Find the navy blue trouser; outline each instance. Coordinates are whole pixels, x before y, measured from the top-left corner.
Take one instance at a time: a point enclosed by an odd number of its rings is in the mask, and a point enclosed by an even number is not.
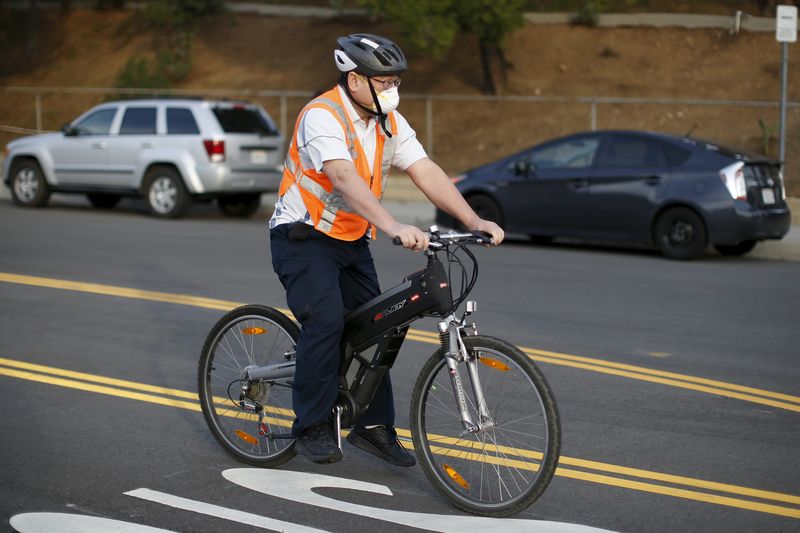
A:
[[[296,370],[293,391],[293,406],[296,417],[292,431],[296,435],[315,423],[329,418],[338,395],[341,354],[341,343],[346,313],[381,293],[367,237],[350,242],[334,239],[315,231],[305,240],[290,240],[287,235],[292,225],[282,224],[270,230],[270,243],[273,267],[286,291],[288,306],[302,326],[296,349]],[[390,377],[387,371],[367,411],[357,421],[358,425],[394,425],[394,404]]]

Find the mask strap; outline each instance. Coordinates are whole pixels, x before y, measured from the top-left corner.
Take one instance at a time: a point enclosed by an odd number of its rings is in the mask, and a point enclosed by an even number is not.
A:
[[[377,94],[369,78],[367,78],[367,82],[369,86],[372,97],[376,107],[377,112],[377,116],[380,122],[380,124],[387,137],[392,138],[392,135],[386,125],[387,118],[388,118],[387,114],[383,113],[378,99]]]

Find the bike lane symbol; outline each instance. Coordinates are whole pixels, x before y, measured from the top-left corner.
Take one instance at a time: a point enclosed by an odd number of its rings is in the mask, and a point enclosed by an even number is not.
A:
[[[442,515],[391,510],[345,502],[315,493],[314,489],[335,488],[356,490],[389,496],[393,495],[391,490],[383,485],[325,475],[290,471],[244,468],[224,470],[222,476],[233,484],[274,497],[330,510],[404,525],[415,528],[435,531],[461,533],[465,531],[498,532],[508,531],[546,533],[600,533],[610,531],[588,526],[559,522],[526,519],[494,518],[460,515]],[[181,497],[141,487],[124,494],[167,506],[266,529],[296,533],[324,533],[323,530]],[[27,513],[13,516],[10,523],[19,533],[42,533],[64,529],[65,524],[75,524],[74,528],[67,530],[84,533],[168,533],[166,530],[108,519],[63,513]]]

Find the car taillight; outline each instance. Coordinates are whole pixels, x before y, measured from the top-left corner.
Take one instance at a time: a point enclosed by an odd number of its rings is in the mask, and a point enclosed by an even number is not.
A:
[[[726,186],[732,198],[747,201],[747,196],[746,183],[744,173],[744,162],[739,161],[728,166],[720,170],[720,178]]]
[[[461,174],[461,175],[450,177],[451,182],[454,184],[456,184],[465,179],[468,176],[465,174]]]
[[[786,199],[785,183],[784,181],[783,166],[779,171],[779,178],[781,186],[781,199],[784,200]]]
[[[204,140],[203,143],[206,151],[211,162],[223,162],[225,159],[225,142],[222,140]]]

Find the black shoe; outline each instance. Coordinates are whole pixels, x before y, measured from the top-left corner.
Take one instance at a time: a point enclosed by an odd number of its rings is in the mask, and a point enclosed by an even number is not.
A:
[[[352,430],[347,437],[347,441],[353,445],[378,457],[394,465],[404,467],[410,467],[415,465],[416,461],[413,455],[406,451],[398,439],[394,428],[388,428],[381,426],[372,429],[368,429],[361,427],[357,427]]]
[[[342,453],[334,438],[330,423],[326,421],[322,421],[314,424],[302,432],[295,440],[295,450],[300,454],[319,464],[325,464],[337,462],[342,459]]]

